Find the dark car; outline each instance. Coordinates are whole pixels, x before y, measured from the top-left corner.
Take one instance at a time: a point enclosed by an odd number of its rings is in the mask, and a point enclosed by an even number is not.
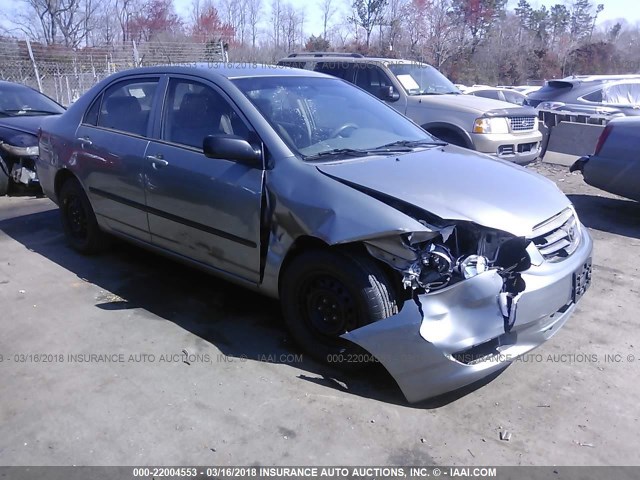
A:
[[[589,284],[592,243],[570,203],[554,183],[519,166],[440,141],[384,103],[346,81],[311,71],[275,67],[235,68],[213,64],[190,67],[152,67],[118,73],[100,82],[59,117],[42,123],[38,169],[43,191],[59,205],[63,229],[71,246],[84,254],[101,249],[109,233],[280,299],[284,320],[296,342],[312,357],[335,366],[380,361],[395,378],[410,402],[427,398],[467,384],[505,367],[510,361],[543,343],[562,327]]]
[[[635,116],[640,114],[640,75],[613,75],[611,76],[581,76],[569,77],[559,80],[550,80],[540,89],[529,94],[524,103],[542,110],[557,110],[568,111],[585,114],[598,114]]]
[[[570,168],[570,172],[579,171],[583,174],[585,182],[600,189],[634,200],[640,201],[640,118],[636,117],[615,119],[609,122],[601,134],[598,141],[593,155],[580,158]]]
[[[37,132],[43,117],[64,113],[64,108],[53,100],[30,87],[6,81],[0,81],[0,196],[7,194],[11,182],[28,186],[39,183],[35,169],[35,161],[38,156],[38,147]]]

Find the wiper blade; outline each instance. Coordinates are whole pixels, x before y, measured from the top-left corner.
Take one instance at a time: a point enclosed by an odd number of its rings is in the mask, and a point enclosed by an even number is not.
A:
[[[31,114],[59,114],[59,112],[50,111],[46,110],[28,109],[8,109],[10,110],[5,110],[2,112],[12,114],[16,113]]]
[[[434,140],[430,140],[424,139],[422,140],[416,140],[412,141],[406,140],[402,140],[383,145],[374,149],[377,150],[390,148],[397,147],[407,147],[408,149],[417,147],[426,146],[444,146],[449,145],[445,142]]]
[[[328,156],[352,156],[357,157],[366,155],[370,152],[366,150],[351,149],[349,148],[344,148],[342,149],[336,149],[324,151],[305,157],[305,159],[317,159],[322,158]]]

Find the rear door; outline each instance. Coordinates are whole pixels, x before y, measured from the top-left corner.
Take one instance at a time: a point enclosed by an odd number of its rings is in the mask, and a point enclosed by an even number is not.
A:
[[[102,92],[89,108],[76,132],[75,149],[78,173],[87,189],[92,204],[99,221],[124,234],[146,241],[150,240],[145,202],[144,171],[146,165],[145,154],[149,141],[152,113],[159,90],[160,76],[139,76],[117,81]]]
[[[147,187],[146,194],[152,243],[209,266],[232,274],[258,284],[260,269],[260,214],[264,171],[223,158],[212,159],[205,156],[201,145],[208,134],[237,135],[254,142],[257,137],[245,119],[222,91],[212,83],[191,76],[173,76],[169,80],[158,127],[146,153],[145,175]]]

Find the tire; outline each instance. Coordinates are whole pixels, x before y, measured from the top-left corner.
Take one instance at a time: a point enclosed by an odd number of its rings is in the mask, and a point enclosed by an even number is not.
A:
[[[345,369],[359,368],[375,359],[357,345],[340,338],[342,334],[398,313],[398,306],[395,290],[383,269],[372,259],[361,254],[348,255],[341,252],[325,250],[310,250],[295,257],[286,268],[281,284],[280,295],[284,320],[293,338],[300,347],[315,360]]]
[[[8,192],[10,179],[8,167],[2,158],[0,156],[0,196],[5,196]]]
[[[105,249],[108,245],[108,236],[100,230],[93,210],[85,192],[77,179],[71,178],[64,182],[60,190],[59,199],[59,206],[62,226],[68,243],[73,249],[83,254],[95,254]]]

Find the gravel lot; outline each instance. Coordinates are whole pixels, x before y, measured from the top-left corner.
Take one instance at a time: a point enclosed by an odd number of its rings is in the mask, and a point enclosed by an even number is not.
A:
[[[593,189],[565,168],[539,163],[529,167],[554,180],[570,197],[595,240],[593,285],[563,330],[535,352],[528,362],[517,362],[487,383],[417,405],[408,405],[392,379],[379,368],[356,375],[344,375],[301,356],[286,338],[277,303],[133,247],[119,244],[108,254],[86,259],[66,247],[55,207],[48,199],[29,197],[0,197],[0,442],[0,465],[132,465],[136,464],[299,465],[435,464],[446,465],[639,465],[637,450],[640,344],[639,313],[640,205]],[[89,358],[90,353],[108,355],[112,363]],[[512,433],[510,441],[499,440],[501,429]],[[190,365],[182,361],[183,348],[190,354]]]

